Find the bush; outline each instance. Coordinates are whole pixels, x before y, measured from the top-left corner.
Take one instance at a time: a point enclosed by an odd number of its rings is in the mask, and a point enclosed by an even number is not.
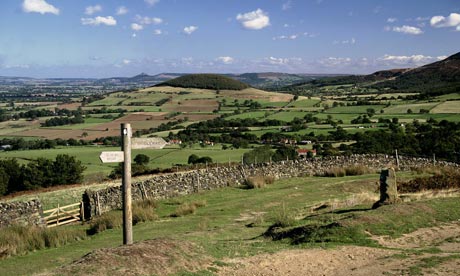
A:
[[[177,207],[174,213],[170,215],[172,216],[170,217],[179,217],[191,214],[194,214],[197,208],[206,206],[207,204],[207,202],[203,200],[204,201],[199,201],[184,203]]]
[[[88,232],[89,235],[93,235],[99,233],[100,233],[108,229],[113,229],[121,227],[123,223],[123,219],[121,211],[113,211],[102,214],[101,216],[100,216],[92,220]]]
[[[345,174],[348,176],[362,175],[371,173],[371,171],[368,167],[361,165],[353,165],[345,168]]]
[[[317,175],[318,176],[329,177],[338,177],[351,176],[367,174],[372,172],[368,167],[361,165],[351,165],[353,166],[343,167],[333,167],[325,171],[321,174]]]
[[[81,240],[86,238],[85,232],[81,229],[73,227],[45,228],[34,226],[22,226],[16,225],[4,228],[0,232],[0,258],[16,255],[20,255],[32,251],[47,248],[58,247],[77,240]]]
[[[258,175],[254,176],[247,177],[244,184],[247,189],[262,188],[264,187],[268,184],[273,184],[275,180],[275,177],[273,176],[267,176]]]
[[[133,223],[134,225],[140,222],[152,221],[158,219],[158,215],[156,214],[155,209],[157,206],[157,202],[151,199],[147,199],[149,200],[138,201],[134,202],[133,207]]]
[[[329,177],[344,177],[346,174],[345,169],[340,167],[334,167],[322,172],[324,173],[320,176]]]
[[[402,193],[409,193],[418,192],[426,190],[435,190],[452,189],[456,189],[460,188],[460,172],[454,168],[446,168],[441,170],[441,173],[436,174],[430,177],[419,177],[404,183],[398,184],[398,191]]]

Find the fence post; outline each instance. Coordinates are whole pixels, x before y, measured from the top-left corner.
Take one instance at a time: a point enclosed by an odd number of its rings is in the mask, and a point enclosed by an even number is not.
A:
[[[82,222],[84,222],[85,217],[84,208],[84,203],[82,200],[80,203],[80,217]]]
[[[57,207],[57,216],[56,225],[59,225],[59,220],[60,210],[60,206],[58,202]]]

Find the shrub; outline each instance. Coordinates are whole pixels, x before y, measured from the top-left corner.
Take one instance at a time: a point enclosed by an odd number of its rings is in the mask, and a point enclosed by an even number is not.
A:
[[[319,176],[328,177],[339,177],[350,176],[367,174],[372,172],[368,167],[361,165],[351,165],[353,166],[343,167],[333,167],[325,171],[321,174],[317,175]]]
[[[147,199],[149,200],[138,201],[134,202],[133,207],[133,224],[136,224],[140,222],[151,221],[158,219],[158,215],[156,214],[155,209],[157,206],[157,202],[151,199]]]
[[[453,168],[440,170],[442,171],[430,177],[418,177],[414,179],[404,183],[398,184],[398,191],[402,193],[407,193],[418,192],[426,190],[434,190],[451,189],[460,188],[460,172]]]
[[[347,174],[346,173],[344,168],[337,167],[333,167],[323,172],[322,176],[327,177],[343,177]]]
[[[202,201],[198,201],[192,202],[183,203],[179,206],[178,206],[173,214],[171,214],[171,217],[179,217],[191,214],[194,214],[197,208],[206,206],[207,204],[207,202],[203,200]]]
[[[96,218],[91,221],[90,227],[88,230],[88,234],[92,235],[95,234],[100,233],[108,229],[112,229],[121,227],[123,222],[121,211],[112,211],[103,214],[100,216]]]
[[[264,187],[268,184],[273,184],[275,180],[275,177],[273,176],[269,176],[255,175],[257,176],[253,176],[247,177],[244,184],[246,189],[262,188]]]
[[[371,173],[371,171],[368,167],[361,165],[353,165],[345,168],[345,174],[348,176],[362,175],[366,174]]]

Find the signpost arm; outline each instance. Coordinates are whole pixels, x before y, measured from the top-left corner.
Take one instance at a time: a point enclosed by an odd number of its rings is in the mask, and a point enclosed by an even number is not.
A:
[[[122,187],[123,205],[123,244],[128,245],[133,243],[132,224],[131,187],[131,138],[132,132],[130,123],[122,123],[121,126],[122,150],[124,154],[123,171]]]

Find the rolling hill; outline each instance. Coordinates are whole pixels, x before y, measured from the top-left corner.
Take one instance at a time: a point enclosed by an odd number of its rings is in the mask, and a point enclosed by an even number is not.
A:
[[[443,60],[405,71],[405,72],[393,79],[389,79],[373,86],[377,88],[389,88],[395,90],[399,90],[420,92],[428,96],[433,96],[456,92],[460,91],[460,52]]]
[[[311,81],[297,84],[286,87],[287,90],[307,88],[316,88],[333,85],[344,85],[351,84],[383,90],[389,92],[393,91],[398,92],[418,92],[422,94],[422,97],[428,97],[457,92],[460,91],[460,52],[442,60],[416,68],[408,69],[396,69],[379,71],[368,75],[356,75],[332,77],[316,79]]]
[[[212,74],[190,74],[173,79],[172,79],[156,85],[157,86],[169,86],[173,87],[194,88],[202,89],[225,90],[242,90],[250,87],[249,85],[244,83],[222,75]]]

